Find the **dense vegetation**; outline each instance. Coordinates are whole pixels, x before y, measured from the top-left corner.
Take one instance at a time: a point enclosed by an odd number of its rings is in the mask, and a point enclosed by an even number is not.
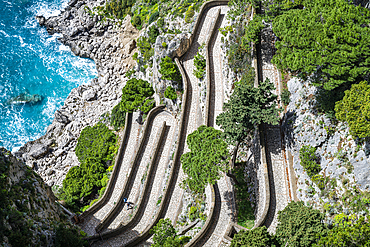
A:
[[[230,246],[233,247],[240,247],[244,246],[255,247],[263,247],[270,246],[268,247],[277,246],[277,243],[273,236],[268,233],[266,228],[267,227],[263,226],[247,231],[242,230],[237,234],[235,235],[232,241]]]
[[[277,16],[273,21],[273,30],[280,40],[276,42],[277,51],[272,61],[281,69],[288,69],[293,72],[301,72],[305,77],[314,73],[316,77],[315,84],[323,87],[328,90],[334,89],[342,84],[358,82],[368,77],[370,70],[370,48],[368,45],[370,41],[369,31],[370,11],[362,7],[354,5],[345,0],[313,0],[308,1],[302,1],[304,8],[296,8],[290,9]]]
[[[73,167],[69,170],[63,182],[63,188],[60,197],[66,201],[67,205],[74,209],[76,212],[81,207],[86,205],[98,192],[98,190],[105,186],[108,182],[107,171],[108,166],[110,165],[117,150],[116,141],[116,137],[103,123],[99,123],[92,127],[88,126],[82,130],[76,147],[76,155],[81,163],[81,165]]]
[[[303,202],[296,202],[292,201],[292,202],[288,204],[286,208],[278,213],[278,219],[279,223],[276,232],[275,236],[281,245],[282,246],[298,246],[307,247],[312,246],[313,243],[317,242],[318,238],[317,236],[321,236],[325,232],[326,228],[322,222],[325,216],[318,210],[305,206]]]
[[[175,63],[174,63],[170,57],[166,57],[162,59],[160,63],[160,67],[159,72],[161,73],[162,77],[162,79],[169,80],[176,82],[179,85],[181,85],[182,79],[180,72],[178,68]]]
[[[122,90],[122,99],[120,103],[120,107],[121,111],[128,112],[132,112],[139,109],[145,113],[149,112],[154,106],[154,101],[151,97],[154,93],[152,86],[148,82],[141,79],[131,78],[133,79],[128,80],[125,86]]]
[[[190,150],[191,151],[181,155],[181,161],[183,169],[187,177],[184,182],[190,189],[192,191],[196,193],[203,193],[204,190],[207,184],[214,184],[220,177],[220,172],[227,170],[227,164],[226,159],[228,156],[227,144],[221,138],[222,132],[213,128],[202,125],[194,132],[188,135],[187,140],[187,144]]]
[[[336,116],[338,120],[347,122],[349,126],[351,135],[356,137],[363,138],[370,137],[370,85],[364,81],[357,84],[352,85],[351,89],[346,91],[344,97],[341,101],[337,102],[335,108]]]
[[[363,217],[352,215],[339,214],[334,219],[334,224],[330,227],[322,222],[325,215],[318,210],[305,206],[303,202],[293,202],[289,203],[285,209],[278,212],[278,217],[279,223],[277,227],[275,235],[269,235],[265,227],[259,227],[250,231],[241,231],[233,237],[231,247],[254,246],[297,246],[301,247],[308,246],[322,247],[357,246],[368,246],[370,243],[370,223]]]
[[[176,234],[176,230],[173,226],[170,220],[171,219],[160,219],[156,226],[153,227],[150,231],[151,234],[153,234],[153,240],[154,244],[151,246],[158,247],[181,247],[185,245],[189,241],[191,237],[187,236],[177,236]]]
[[[89,246],[88,241],[81,239],[86,236],[86,234],[74,228],[68,228],[64,226],[60,223],[56,229],[55,243],[54,247],[85,247]]]

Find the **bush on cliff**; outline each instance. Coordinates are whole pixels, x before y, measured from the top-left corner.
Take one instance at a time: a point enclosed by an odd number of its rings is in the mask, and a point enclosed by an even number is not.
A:
[[[120,128],[125,126],[125,124],[126,112],[122,110],[119,103],[112,109],[110,119],[110,125],[114,127],[116,131]]]
[[[335,115],[338,120],[347,122],[349,126],[351,135],[356,137],[363,138],[370,137],[370,85],[364,81],[357,84],[352,85],[351,89],[346,91],[344,98],[340,101],[336,103],[335,108]]]
[[[234,236],[232,241],[230,247],[242,247],[246,246],[253,247],[264,247],[269,246],[267,247],[277,246],[277,243],[274,237],[274,236],[269,234],[266,227],[262,226],[251,230],[247,230],[247,231],[242,230],[239,232]]]
[[[117,152],[116,137],[113,132],[108,129],[104,124],[99,123],[92,127],[88,126],[82,130],[75,151],[75,153],[82,165],[73,167],[69,170],[63,182],[63,187],[60,195],[60,199],[65,200],[68,206],[73,210],[78,211],[80,207],[85,206],[97,194],[99,189],[106,185],[106,179],[105,175],[107,166],[113,159],[114,154]]]
[[[182,77],[178,68],[175,63],[174,63],[170,57],[165,57],[164,59],[163,57],[160,63],[160,67],[159,71],[162,76],[162,79],[175,81],[176,82],[180,84],[182,80]]]
[[[151,246],[156,247],[182,247],[189,241],[191,237],[187,236],[177,236],[176,234],[176,230],[169,219],[160,219],[158,223],[150,230],[150,233],[153,234],[153,240],[154,244]]]
[[[205,73],[206,64],[206,60],[204,56],[198,51],[195,57],[194,58],[194,64],[195,68],[194,72],[193,72],[196,77],[196,78],[200,79],[204,77]]]
[[[312,177],[320,172],[321,168],[319,163],[318,162],[318,158],[315,153],[316,152],[316,148],[308,145],[306,146],[302,146],[299,152],[300,156],[300,163],[306,172],[309,177]]]
[[[138,109],[146,113],[147,112],[154,107],[154,102],[151,96],[155,93],[152,87],[147,81],[140,79],[133,78],[128,80],[125,86],[122,90],[122,99],[120,105],[121,110],[125,112],[132,112]]]
[[[175,100],[177,97],[177,96],[176,92],[174,88],[170,86],[168,86],[165,91],[164,94],[165,97],[171,99],[171,100]]]
[[[99,123],[93,127],[87,126],[82,130],[76,146],[75,152],[78,160],[82,163],[88,160],[93,160],[104,163],[105,162],[113,159],[113,156],[116,150],[115,143],[116,145],[116,137],[114,133],[108,129],[108,127],[101,123]]]

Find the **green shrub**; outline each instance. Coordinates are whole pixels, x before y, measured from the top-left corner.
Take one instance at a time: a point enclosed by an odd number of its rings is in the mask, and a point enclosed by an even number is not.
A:
[[[185,14],[185,21],[186,23],[190,23],[191,22],[193,17],[195,13],[194,11],[194,7],[192,5],[190,6],[189,7]]]
[[[162,47],[166,49],[167,49],[167,43],[166,42],[162,42]]]
[[[337,102],[335,106],[335,115],[338,120],[347,122],[349,126],[351,135],[356,137],[363,138],[370,137],[370,86],[367,82],[363,81],[358,84],[353,84],[350,90],[345,91],[345,95],[342,100]]]
[[[142,21],[141,20],[140,16],[136,15],[132,18],[132,22],[133,26],[139,29],[141,26]]]
[[[320,164],[317,162],[318,158],[315,153],[316,152],[316,148],[308,145],[309,146],[302,146],[299,153],[301,162],[300,163],[304,169],[307,173],[309,177],[311,177],[319,173],[321,170]]]
[[[177,96],[176,92],[174,88],[170,86],[168,86],[165,91],[164,94],[165,97],[171,99],[171,100],[175,100],[177,97]]]
[[[195,68],[194,72],[193,72],[195,76],[199,79],[203,78],[205,74],[206,60],[202,54],[198,52],[194,58],[194,64]]]
[[[150,17],[149,18],[148,24],[150,24],[154,21],[159,17],[159,12],[157,11],[153,13],[152,13]]]
[[[125,126],[125,121],[126,113],[127,112],[121,111],[120,103],[116,105],[112,110],[110,118],[110,125],[114,127],[116,131],[120,128]]]
[[[291,94],[288,89],[284,88],[282,92],[281,93],[281,99],[283,103],[283,104],[287,106],[290,102],[290,96]]]
[[[177,83],[181,83],[182,79],[180,72],[178,68],[175,64],[170,57],[166,57],[162,59],[160,63],[160,67],[159,71],[161,74],[163,79],[168,80],[176,81]]]
[[[284,210],[278,212],[278,221],[279,223],[277,227],[275,236],[279,242],[281,246],[295,246],[310,247],[317,242],[319,236],[324,235],[326,231],[326,229],[323,223],[324,215],[318,210],[305,206],[302,201],[297,202],[293,201],[286,206]]]
[[[97,162],[105,162],[109,160],[112,160],[115,150],[116,136],[103,124],[99,123],[93,127],[88,126],[82,130],[76,146],[75,152],[78,160],[82,163],[88,160],[94,160]]]
[[[252,230],[246,231],[242,230],[236,234],[235,234],[231,243],[230,247],[264,247],[269,246],[267,247],[277,246],[277,243],[274,237],[274,236],[269,234],[266,227],[262,226],[263,227],[259,227]]]
[[[164,18],[159,18],[157,22],[157,26],[160,28],[162,28],[165,24]]]
[[[135,110],[139,109],[144,112],[148,112],[154,104],[151,97],[154,93],[152,86],[148,82],[141,79],[131,78],[133,79],[128,80],[125,86],[122,90],[122,99],[120,105],[121,111],[126,112],[132,112]]]
[[[176,234],[176,230],[173,226],[170,220],[171,219],[160,219],[158,223],[150,230],[150,233],[153,234],[153,245],[150,246],[157,247],[181,247],[185,245],[189,241],[191,237],[187,236],[177,236]]]
[[[153,44],[154,42],[155,44],[156,39],[159,35],[160,34],[158,29],[155,25],[151,25],[153,26],[150,26],[149,31],[149,42]]]

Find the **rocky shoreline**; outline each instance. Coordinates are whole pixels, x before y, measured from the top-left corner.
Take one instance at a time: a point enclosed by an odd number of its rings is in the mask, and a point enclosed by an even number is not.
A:
[[[70,48],[75,55],[92,59],[95,61],[99,77],[93,79],[89,85],[82,85],[72,90],[61,108],[55,112],[55,117],[44,136],[34,141],[28,142],[15,153],[18,159],[22,159],[26,164],[34,169],[44,180],[49,186],[61,185],[64,178],[70,168],[79,164],[74,151],[80,132],[84,127],[93,125],[100,121],[103,115],[110,112],[115,105],[119,103],[123,88],[127,80],[125,73],[135,65],[131,55],[137,50],[135,40],[140,34],[131,24],[129,15],[121,23],[111,20],[103,21],[97,16],[92,17],[84,10],[84,6],[92,7],[99,3],[95,1],[85,1],[71,0],[66,9],[57,16],[46,18],[42,16],[36,17],[40,25],[45,27],[50,34],[59,33],[63,36],[58,39]]]

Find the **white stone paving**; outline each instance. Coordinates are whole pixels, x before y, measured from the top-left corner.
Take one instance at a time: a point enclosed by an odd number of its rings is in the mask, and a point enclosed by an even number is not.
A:
[[[163,122],[166,121],[166,125],[169,129],[161,155],[155,173],[154,179],[150,186],[150,190],[147,195],[149,197],[145,206],[145,210],[139,222],[131,229],[114,238],[109,239],[105,241],[96,242],[93,246],[121,246],[134,238],[144,230],[151,222],[155,213],[156,205],[162,192],[162,187],[157,185],[162,184],[166,170],[170,160],[170,153],[175,141],[175,133],[177,126],[176,120],[167,112],[161,112],[154,119],[148,143],[143,152],[143,157],[139,165],[140,167],[136,176],[135,179],[134,185],[128,198],[128,201],[133,202],[138,199],[139,190],[142,176],[145,172],[147,164],[150,162],[150,155],[152,152],[155,138]],[[109,229],[114,229],[122,221],[128,221],[131,211],[124,208],[108,228]]]

